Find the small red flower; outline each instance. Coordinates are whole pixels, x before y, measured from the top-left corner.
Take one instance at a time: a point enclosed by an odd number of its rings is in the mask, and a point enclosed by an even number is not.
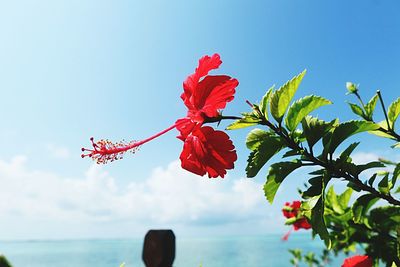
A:
[[[293,225],[293,230],[297,231],[301,229],[309,230],[312,227],[305,217],[302,216],[300,212],[301,202],[299,201],[293,201],[292,203],[286,202],[284,208],[282,209],[283,215],[292,222],[289,223]],[[282,237],[282,240],[287,240],[291,232],[292,228]]]
[[[221,131],[217,131],[209,127],[202,127],[203,123],[208,119],[216,119],[220,118],[220,110],[224,108],[228,102],[233,101],[235,90],[238,84],[237,80],[225,75],[208,75],[209,71],[218,68],[222,62],[218,53],[212,56],[204,56],[199,60],[199,64],[194,73],[189,76],[183,83],[184,91],[181,96],[184,103],[188,109],[187,116],[176,121],[175,124],[155,135],[141,141],[125,143],[113,143],[107,140],[101,140],[95,143],[91,137],[93,149],[81,148],[84,153],[81,157],[91,157],[98,163],[105,163],[122,158],[123,154],[129,150],[135,152],[139,146],[154,139],[163,134],[175,128],[180,132],[179,138],[184,142],[183,150],[180,156],[182,168],[202,176],[208,173],[208,176],[214,178],[220,176],[223,178],[227,169],[232,169],[237,158],[236,152],[233,144],[228,135]]]
[[[196,129],[188,135],[184,142],[183,150],[180,156],[181,164],[182,168],[194,173],[202,176],[208,173],[209,178],[215,178],[219,176],[223,178],[227,169],[232,169],[237,158],[233,143],[225,132],[216,130],[208,126],[204,126]]]
[[[296,231],[300,229],[304,229],[307,230],[311,228],[312,227],[309,223],[306,218],[303,217],[303,218],[298,219],[293,225],[294,230]]]
[[[292,203],[286,202],[284,208],[282,209],[283,215],[287,218],[297,217],[298,212],[301,206],[301,202],[299,201],[293,201]]]
[[[350,257],[345,259],[343,265],[342,263],[342,267],[372,267],[373,265],[373,259],[366,255],[355,255],[357,256]]]

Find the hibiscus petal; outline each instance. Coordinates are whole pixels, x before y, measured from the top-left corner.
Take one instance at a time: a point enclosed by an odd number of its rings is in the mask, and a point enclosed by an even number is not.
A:
[[[187,77],[183,84],[184,89],[185,93],[181,96],[184,101],[185,101],[184,96],[185,98],[184,94],[187,92],[189,99],[193,92],[196,88],[198,82],[199,82],[200,78],[207,75],[210,70],[216,69],[220,66],[222,62],[218,53],[211,56],[211,57],[207,55],[202,57],[199,61],[198,67],[196,68],[194,73]]]
[[[188,135],[184,142],[183,150],[180,156],[181,164],[182,168],[199,175],[203,175],[207,173],[210,178],[215,178],[219,176],[223,178],[227,169],[233,169],[237,156],[232,142],[227,134],[221,131],[217,131],[208,126],[203,126],[203,127],[195,129],[192,133]]]
[[[296,231],[300,229],[306,229],[306,230],[311,228],[311,226],[308,222],[306,218],[302,218],[300,219],[295,222],[294,221],[293,227],[294,225],[294,230]]]
[[[184,142],[187,137],[194,129],[197,125],[197,124],[187,117],[181,119],[180,119],[179,119],[175,122],[176,128],[180,133],[180,135],[176,137],[180,139]]]
[[[207,74],[210,70],[218,68],[222,62],[218,54],[214,54],[212,57],[206,56],[200,59],[199,64],[194,74],[190,75],[185,81],[183,85],[184,91],[181,96],[184,103],[188,109],[188,116],[194,121],[198,123],[202,123],[205,117],[216,117],[219,110],[225,108],[227,102],[233,101],[235,90],[238,84],[237,80],[225,75],[220,75],[212,76]],[[205,78],[201,80],[202,76]]]
[[[203,167],[200,161],[196,158],[195,159],[196,155],[197,154],[193,153],[193,143],[191,142],[185,142],[184,145],[181,155],[180,154],[181,166],[182,168],[187,170],[198,175],[203,176],[206,174],[206,170]]]
[[[217,76],[208,76],[203,79],[198,85],[197,89],[193,95],[193,105],[199,112],[203,113],[208,117],[216,117],[218,114],[218,110],[225,108],[226,104],[234,99],[235,89],[238,85],[238,81],[228,76],[222,75]]]
[[[366,255],[357,255],[346,259],[345,260],[342,266],[343,267],[371,267],[373,266],[373,262],[372,258],[371,258]]]

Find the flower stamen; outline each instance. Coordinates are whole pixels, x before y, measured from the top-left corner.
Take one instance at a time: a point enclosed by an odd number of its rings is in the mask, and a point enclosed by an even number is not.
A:
[[[105,164],[117,160],[122,159],[125,152],[129,151],[134,153],[138,150],[141,145],[150,141],[166,133],[181,124],[181,122],[177,122],[177,123],[158,133],[150,137],[140,141],[132,141],[128,142],[124,141],[114,143],[107,139],[102,139],[96,142],[95,142],[93,137],[89,138],[92,144],[92,149],[85,148],[81,148],[82,153],[81,156],[82,158],[89,157],[93,159],[97,164]]]
[[[97,164],[105,164],[110,161],[111,162],[117,160],[122,159],[125,152],[130,151],[134,153],[140,148],[138,142],[134,141],[127,142],[123,140],[123,141],[115,143],[111,142],[112,141],[106,139],[102,139],[94,143],[94,138],[91,136],[90,140],[92,144],[92,149],[82,148],[82,152],[87,152],[86,154],[82,153],[81,157],[83,158],[88,157],[92,158]]]

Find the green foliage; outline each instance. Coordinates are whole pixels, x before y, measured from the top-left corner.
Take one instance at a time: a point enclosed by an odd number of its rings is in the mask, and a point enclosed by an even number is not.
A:
[[[372,121],[373,117],[373,113],[375,109],[378,98],[378,94],[375,94],[365,106],[365,112],[366,117],[363,118],[370,121]]]
[[[354,113],[359,116],[363,118],[366,118],[366,114],[365,114],[363,109],[358,105],[353,103],[348,103],[350,107],[353,112]]]
[[[331,247],[331,242],[330,238],[329,233],[326,226],[324,218],[324,197],[322,193],[321,195],[312,197],[306,202],[302,204],[303,215],[307,218],[312,226],[313,231],[318,234],[325,244],[328,249],[332,248]]]
[[[294,102],[290,107],[286,116],[285,121],[287,128],[291,131],[295,130],[297,126],[302,120],[306,116],[311,112],[316,109],[320,107],[325,105],[332,104],[332,102],[324,98],[315,95],[311,95],[302,98]]]
[[[268,119],[268,107],[270,103],[271,97],[275,86],[272,86],[266,93],[262,99],[259,106],[260,106],[260,110],[263,116],[267,119]]]
[[[286,83],[272,94],[270,104],[270,110],[273,117],[280,123],[286,111],[304,76],[307,70],[304,71]]]
[[[363,106],[361,107],[358,105],[353,103],[349,103],[349,105],[353,113],[359,116],[367,121],[372,121],[373,112],[374,112],[378,98],[378,94],[375,94],[365,106],[362,102],[363,101],[360,101]],[[356,94],[359,98],[358,92]]]
[[[260,169],[266,164],[268,160],[272,157],[284,147],[284,144],[281,139],[277,137],[272,135],[268,132],[257,129],[253,129],[249,134],[247,138],[246,143],[247,147],[252,150],[249,156],[248,160],[248,164],[246,168],[246,173],[249,178],[256,176]]]
[[[393,172],[392,178],[392,182],[391,180],[393,186],[395,185],[400,174],[400,163],[398,164],[397,164]]]
[[[379,199],[379,198],[374,195],[370,194],[365,194],[357,199],[353,205],[352,207],[353,221],[356,223],[360,223],[364,220],[366,215],[369,210]]]
[[[5,256],[1,255],[0,256],[0,267],[12,267],[12,266],[6,258]]]
[[[400,97],[399,97],[389,106],[388,113],[388,118],[390,123],[390,127],[393,129],[394,129],[394,125],[400,113]]]
[[[301,249],[291,249],[288,251],[292,254],[292,258],[290,259],[290,263],[294,266],[300,266],[300,263],[304,262],[307,266],[312,267],[321,267],[328,266],[328,265],[331,261],[330,254],[329,250],[324,249],[321,255],[318,257],[312,252],[303,253]]]
[[[389,180],[389,173],[385,174],[381,181],[380,181],[378,185],[378,189],[381,193],[386,194],[388,194],[393,187],[392,181]]]
[[[397,144],[390,146],[393,148],[400,148],[400,142],[396,143]]]
[[[389,130],[388,125],[386,120],[383,120],[383,121],[376,123],[380,128],[377,130],[373,130],[368,132],[370,133],[384,138],[388,138],[396,140],[395,136],[394,138],[389,132],[388,134]]]
[[[264,186],[264,192],[266,197],[268,201],[272,204],[273,201],[276,193],[280,185],[286,177],[296,169],[300,167],[301,166],[301,162],[297,160],[296,161],[290,162],[279,162],[271,165],[267,176],[267,180]]]
[[[242,118],[234,122],[228,126],[227,127],[226,129],[229,130],[234,130],[248,127],[256,125],[260,123],[262,121],[253,113],[255,112],[251,112],[249,113],[245,113],[241,114],[244,116]]]
[[[349,122],[342,123],[335,127],[331,135],[327,136],[326,134],[325,148],[324,146],[324,153],[328,153],[332,154],[341,143],[351,136],[358,133],[376,130],[380,127],[374,123],[366,121],[347,121]]]
[[[311,148],[326,134],[335,126],[338,124],[338,120],[334,120],[330,122],[326,122],[317,118],[309,116],[306,116],[302,121],[302,125],[304,133],[305,136],[309,146]]]
[[[269,130],[253,129],[247,137],[246,144],[250,152],[246,172],[248,177],[255,177],[274,155],[282,150],[282,158],[292,157],[292,161],[279,161],[269,167],[264,188],[266,200],[272,203],[281,184],[294,170],[308,166],[314,167],[309,174],[309,178],[304,190],[300,190],[302,201],[300,216],[304,216],[312,226],[313,235],[318,235],[324,242],[327,248],[331,248],[335,253],[342,252],[347,253],[354,252],[357,245],[362,244],[367,254],[373,258],[376,264],[383,261],[388,267],[395,263],[400,266],[400,210],[400,201],[396,196],[400,191],[398,180],[400,173],[400,163],[385,160],[373,161],[362,164],[353,163],[352,155],[361,142],[348,142],[352,136],[367,132],[396,141],[392,147],[400,148],[400,135],[394,131],[394,125],[400,113],[400,98],[393,102],[386,113],[380,91],[375,94],[365,105],[360,96],[358,85],[347,82],[347,91],[359,100],[359,104],[349,103],[351,109],[360,119],[339,123],[339,119],[327,121],[309,115],[313,110],[332,103],[328,100],[314,95],[306,96],[291,102],[305,74],[304,71],[274,91],[274,86],[268,90],[259,104],[253,104],[251,113],[243,113],[242,118],[230,125],[227,129],[236,129],[255,125],[267,127]],[[319,266],[313,253],[302,255],[302,251],[292,250],[291,263],[296,266],[303,261],[310,266]],[[347,183],[347,189],[338,195],[332,186],[328,188],[328,184],[333,180]],[[374,121],[378,99],[381,103],[384,119],[379,122]],[[354,201],[350,201],[353,191],[362,192]],[[346,144],[345,148],[336,158],[337,148]],[[372,173],[369,178],[364,176],[366,170]],[[289,219],[285,222],[292,224],[297,218]],[[373,172],[374,167],[379,169]],[[390,165],[392,169],[385,167]]]

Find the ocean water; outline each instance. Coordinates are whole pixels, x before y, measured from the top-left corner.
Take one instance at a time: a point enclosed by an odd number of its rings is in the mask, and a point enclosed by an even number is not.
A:
[[[287,242],[280,241],[280,235],[251,236],[207,238],[176,238],[176,257],[173,267],[199,267],[201,263],[203,267],[282,267],[291,266],[289,260],[291,256],[287,250],[291,248],[300,248],[306,251],[320,252],[323,247],[321,240],[311,240],[310,235],[292,234]],[[126,267],[144,267],[141,258],[143,239],[124,239],[122,240],[77,240],[43,241],[0,241],[0,253],[5,255],[15,267],[118,267],[122,262],[126,262]],[[340,266],[345,256],[339,256],[329,266],[335,267]]]

